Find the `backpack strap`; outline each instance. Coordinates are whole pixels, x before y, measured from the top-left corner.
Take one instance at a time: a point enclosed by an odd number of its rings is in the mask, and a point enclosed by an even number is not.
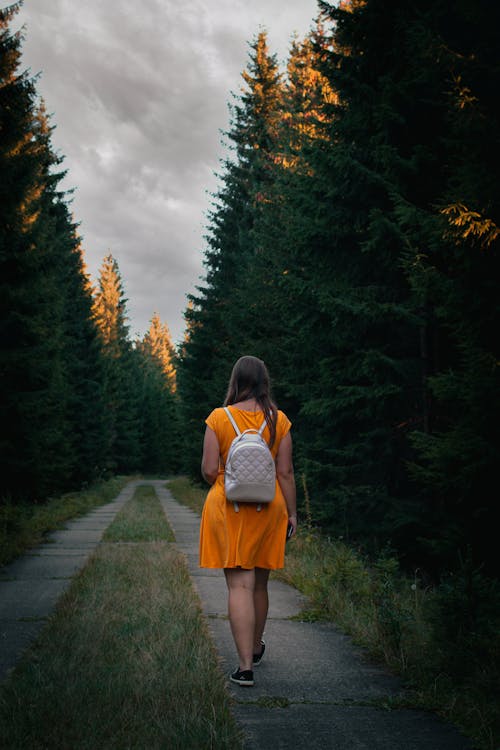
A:
[[[227,415],[235,431],[238,436],[242,434],[235,421],[228,407],[223,407],[225,412]],[[266,420],[264,416],[264,420],[257,433],[262,436],[264,430],[266,425]]]
[[[242,434],[238,427],[228,407],[223,407],[225,412],[227,415],[235,431],[238,436]]]
[[[228,407],[223,407],[225,412],[229,419],[235,431],[237,436],[241,435],[241,432],[238,427]],[[235,512],[239,512],[239,507],[237,501],[233,504]]]
[[[264,415],[264,419],[262,424],[258,432],[259,435],[262,436],[264,429],[266,425],[266,419]],[[257,512],[261,511],[262,507],[263,506],[259,503],[257,506]]]

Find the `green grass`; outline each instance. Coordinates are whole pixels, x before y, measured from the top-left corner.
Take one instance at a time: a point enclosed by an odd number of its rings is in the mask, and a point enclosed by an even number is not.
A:
[[[0,565],[4,565],[30,548],[42,542],[45,534],[52,530],[62,528],[69,519],[87,514],[90,510],[113,500],[125,485],[129,479],[128,477],[115,477],[106,481],[97,482],[84,491],[68,493],[56,498],[49,499],[45,504],[20,504],[4,503],[0,505]]]
[[[241,748],[241,737],[230,710],[230,701],[206,625],[182,555],[167,541],[151,541],[151,535],[163,540],[171,537],[149,493],[140,489],[113,525],[110,537],[120,541],[134,539],[135,544],[103,543],[60,601],[42,634],[0,692],[0,723],[2,727],[2,747],[6,750],[56,748],[87,750],[138,748],[188,750],[210,748]],[[134,532],[134,518],[140,531]]]
[[[201,487],[193,484],[188,477],[180,476],[169,480],[166,484],[176,499],[185,505],[201,515],[202,509],[210,486]]]
[[[386,665],[401,676],[408,686],[408,705],[437,712],[443,718],[454,723],[475,741],[475,750],[497,750],[500,746],[500,721],[498,675],[500,640],[498,632],[477,645],[473,641],[478,636],[475,632],[453,647],[453,640],[443,641],[442,634],[449,626],[449,621],[460,616],[451,609],[443,611],[442,593],[440,589],[425,587],[417,574],[411,577],[401,572],[397,560],[388,556],[369,562],[343,541],[329,539],[310,528],[305,528],[288,544],[285,570],[276,572],[280,579],[294,586],[308,596],[309,604],[299,619],[334,621],[376,660]]]
[[[104,541],[115,542],[142,542],[163,540],[171,542],[175,539],[161,506],[160,502],[152,486],[139,486],[136,490],[133,497],[128,501],[102,536]]]

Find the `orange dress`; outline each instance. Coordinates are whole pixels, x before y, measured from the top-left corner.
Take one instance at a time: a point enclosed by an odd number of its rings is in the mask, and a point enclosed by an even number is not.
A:
[[[203,508],[200,531],[200,568],[228,568],[241,567],[247,569],[258,567],[269,569],[283,568],[288,514],[285,500],[278,482],[274,499],[257,510],[257,504],[238,502],[239,512],[235,510],[233,503],[226,500],[224,488],[224,466],[230,445],[236,434],[223,408],[217,408],[206,418],[206,423],[217,435],[222,459],[217,478],[209,491]],[[230,405],[230,410],[240,430],[260,427],[264,418],[263,413],[243,410]],[[275,441],[271,451],[275,459],[282,438],[288,433],[292,424],[283,412],[278,411]],[[269,428],[265,426],[263,437],[269,442]]]

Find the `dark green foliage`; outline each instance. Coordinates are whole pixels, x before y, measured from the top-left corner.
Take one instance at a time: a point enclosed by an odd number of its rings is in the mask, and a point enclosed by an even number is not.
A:
[[[291,194],[293,211],[301,217],[304,269],[296,280],[293,265],[286,281],[303,292],[313,317],[306,342],[306,362],[313,363],[314,373],[305,389],[303,376],[297,383],[296,398],[301,400],[299,416],[307,422],[303,466],[311,493],[313,515],[347,538],[362,540],[373,549],[389,540],[409,556],[419,515],[414,489],[403,464],[409,455],[405,426],[418,424],[422,417],[420,393],[419,335],[411,291],[401,264],[401,235],[391,213],[397,142],[391,144],[386,122],[395,118],[389,98],[380,91],[395,65],[401,78],[404,61],[397,49],[401,42],[399,9],[393,9],[390,19],[380,17],[370,4],[343,11],[325,6],[325,20],[336,20],[335,33],[315,40],[317,63],[336,96],[324,106],[327,118],[322,129],[323,136],[307,144],[306,157],[311,167]]]
[[[72,476],[77,485],[90,479],[100,476],[104,470],[106,423],[103,398],[104,384],[104,363],[99,335],[92,317],[92,297],[91,288],[85,272],[81,250],[75,235],[73,248],[62,271],[61,288],[66,288],[68,292],[65,302],[64,318],[67,335],[66,339],[65,358],[68,376],[73,386],[67,405],[68,431],[67,437],[72,447],[73,464],[72,469]]]
[[[42,499],[50,492],[70,488],[79,458],[77,442],[72,439],[71,422],[72,405],[80,385],[67,356],[72,345],[66,314],[71,293],[84,294],[84,290],[69,289],[66,274],[67,265],[74,253],[77,242],[66,206],[57,186],[63,175],[55,171],[62,160],[52,152],[50,141],[51,132],[43,106],[37,106],[33,81],[18,72],[21,36],[10,36],[7,26],[19,6],[1,12],[2,35],[0,40],[1,78],[0,92],[1,142],[0,152],[1,174],[0,262],[1,266],[1,350],[2,434],[0,450],[4,495]]]
[[[141,426],[142,470],[147,473],[157,474],[174,473],[178,471],[181,463],[182,445],[179,418],[179,401],[176,391],[176,356],[167,325],[162,324],[157,313],[152,317],[150,329],[141,342],[136,342],[136,351],[140,356],[142,387],[140,416]]]
[[[141,468],[141,453],[139,426],[141,393],[140,389],[141,373],[139,360],[129,339],[124,291],[117,261],[109,254],[103,261],[100,271],[98,286],[94,295],[94,317],[100,334],[104,360],[104,378],[103,395],[106,418],[105,432],[107,444],[105,454],[107,458],[107,469],[113,473],[136,472]]]
[[[178,420],[178,402],[175,393],[175,354],[167,327],[162,325],[157,315],[153,316],[150,329],[142,341],[137,341],[133,346],[128,335],[126,301],[118,264],[111,254],[103,260],[98,286],[94,296],[94,317],[100,332],[105,364],[104,395],[106,419],[105,430],[107,441],[106,452],[109,470],[121,472],[140,471],[150,473],[170,473],[177,470],[181,451]]]
[[[471,555],[476,564],[485,563],[489,572],[498,572],[494,492],[500,436],[500,385],[498,324],[500,319],[498,284],[500,266],[498,225],[500,220],[496,184],[500,166],[500,126],[497,102],[492,93],[500,83],[497,43],[493,31],[500,19],[499,9],[481,1],[471,6],[464,4],[456,8],[450,18],[441,10],[429,50],[433,50],[438,62],[438,75],[447,85],[442,87],[445,110],[442,127],[438,134],[443,154],[440,190],[435,203],[440,215],[417,217],[430,237],[427,249],[420,252],[412,282],[427,315],[429,346],[428,382],[430,407],[430,431],[413,436],[419,459],[411,468],[430,499],[429,513],[435,532],[427,535],[428,542],[451,562],[456,558],[456,548]],[[406,218],[405,233],[412,231]],[[405,213],[412,219],[411,209]]]
[[[445,576],[436,590],[434,620],[434,627],[437,667],[440,661],[446,664],[451,678],[460,682],[475,681],[475,673],[478,664],[490,663],[489,678],[491,680],[490,689],[498,690],[497,679],[500,656],[500,589],[497,581],[485,577],[480,570],[474,568],[472,561],[468,559],[453,573]]]
[[[181,441],[179,431],[178,402],[175,394],[171,392],[165,381],[165,376],[160,363],[151,356],[144,355],[141,362],[142,374],[141,423],[142,472],[156,475],[174,473],[178,470],[181,458]]]
[[[464,727],[476,729],[477,735],[485,738],[480,747],[490,748],[497,747],[500,734],[500,719],[498,710],[500,695],[498,676],[500,665],[500,592],[498,580],[485,576],[483,571],[474,566],[473,559],[469,556],[451,573],[444,575],[433,596],[434,602],[431,612],[432,638],[427,646],[423,661],[425,668],[420,676],[421,684],[437,693],[439,698],[454,711]],[[466,706],[454,708],[450,705],[454,696],[466,695]]]

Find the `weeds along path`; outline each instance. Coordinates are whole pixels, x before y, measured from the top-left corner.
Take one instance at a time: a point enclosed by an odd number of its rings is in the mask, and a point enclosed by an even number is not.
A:
[[[303,597],[287,584],[271,580],[265,658],[255,671],[255,688],[240,688],[229,683],[225,677],[237,662],[226,613],[226,590],[223,572],[198,569],[199,515],[174,500],[163,479],[130,482],[116,500],[50,536],[51,541],[6,568],[0,587],[0,622],[2,633],[17,632],[16,653],[38,633],[36,641],[1,688],[0,703],[3,748],[157,748],[275,750],[288,747],[345,750],[472,750],[472,746],[452,727],[431,714],[406,709],[404,688],[396,678],[369,662],[333,624],[301,621]],[[2,655],[4,673],[17,659]]]

